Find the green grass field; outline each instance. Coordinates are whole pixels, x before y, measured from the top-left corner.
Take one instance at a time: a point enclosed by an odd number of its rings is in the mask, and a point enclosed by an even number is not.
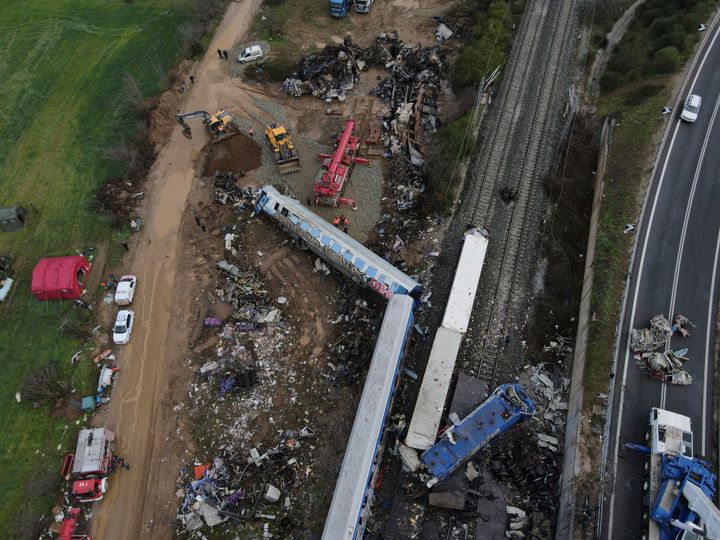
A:
[[[122,173],[102,158],[103,150],[130,133],[138,119],[125,116],[123,80],[128,72],[146,96],[159,92],[168,69],[178,61],[181,48],[180,27],[190,15],[188,0],[31,0],[5,3],[0,13],[0,76],[2,95],[0,106],[0,205],[33,204],[39,211],[29,215],[29,226],[19,233],[0,233],[0,254],[14,255],[16,284],[8,301],[0,306],[0,359],[3,365],[0,380],[0,471],[0,536],[7,538],[31,537],[32,522],[49,509],[58,492],[53,490],[62,456],[72,445],[78,425],[50,417],[48,407],[31,408],[31,404],[14,402],[27,371],[49,360],[57,360],[77,390],[88,392],[92,389],[89,361],[72,369],[68,359],[82,343],[62,336],[59,323],[74,310],[70,302],[39,303],[30,294],[30,271],[39,257],[72,254],[77,250],[106,243],[117,252],[118,234],[86,207],[96,189],[110,173]]]

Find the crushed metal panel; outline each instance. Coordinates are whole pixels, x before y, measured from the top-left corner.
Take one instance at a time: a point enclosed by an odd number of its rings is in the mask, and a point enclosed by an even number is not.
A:
[[[478,405],[486,400],[489,394],[489,387],[486,382],[477,378],[468,375],[463,372],[459,372],[458,374],[454,392],[449,411],[452,413],[456,413],[459,418],[464,418],[477,408]]]
[[[200,501],[198,512],[203,518],[208,526],[212,527],[226,521],[227,518],[221,517],[217,509],[204,501]]]
[[[416,449],[425,450],[431,447],[435,442],[453,373],[455,363],[463,336],[459,332],[441,327],[437,331],[409,428],[405,444]]]
[[[466,233],[463,246],[442,322],[442,326],[454,330],[463,334],[467,332],[479,281],[488,247],[488,239],[481,231],[474,229]]]
[[[466,502],[468,491],[468,481],[464,470],[457,470],[444,481],[433,486],[429,495],[429,504],[432,506],[456,510],[461,510],[465,509]]]
[[[453,31],[449,28],[443,23],[440,23],[435,30],[435,34],[438,41],[442,42],[446,41],[452,37]]]

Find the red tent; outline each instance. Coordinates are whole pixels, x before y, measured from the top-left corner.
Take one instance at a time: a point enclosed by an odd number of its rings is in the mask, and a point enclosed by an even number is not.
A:
[[[68,257],[44,258],[39,261],[33,270],[32,277],[32,294],[40,300],[67,299],[76,299],[80,297],[84,288],[83,281],[92,266],[83,256],[66,256]]]

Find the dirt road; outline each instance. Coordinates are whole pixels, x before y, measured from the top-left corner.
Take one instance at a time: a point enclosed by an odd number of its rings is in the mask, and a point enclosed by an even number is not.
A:
[[[127,459],[132,469],[112,476],[108,495],[97,507],[93,523],[93,535],[104,540],[172,537],[175,512],[175,481],[183,455],[174,449],[187,447],[186,443],[175,445],[176,419],[173,407],[186,396],[184,386],[173,384],[176,373],[188,369],[182,361],[187,349],[186,319],[192,308],[192,289],[179,282],[181,259],[180,230],[194,173],[194,163],[206,139],[200,123],[194,127],[194,140],[186,140],[177,128],[158,157],[148,180],[149,197],[144,208],[145,227],[134,243],[125,266],[139,276],[139,288],[134,307],[137,319],[131,342],[119,351],[120,377],[104,422],[116,431],[119,442],[118,453]],[[195,83],[191,85],[184,110],[215,110],[242,99],[241,92],[226,75],[227,63],[217,59],[216,48],[229,49],[246,33],[261,0],[243,0],[231,4],[204,57],[194,71]]]

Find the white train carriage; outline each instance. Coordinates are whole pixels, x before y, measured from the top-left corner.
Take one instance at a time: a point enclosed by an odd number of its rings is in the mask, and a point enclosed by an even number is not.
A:
[[[419,450],[426,450],[435,443],[455,365],[463,337],[467,331],[474,304],[476,294],[488,247],[487,233],[479,229],[471,229],[466,232],[462,250],[441,325],[436,334],[406,438],[405,444]]]
[[[307,246],[326,261],[358,283],[369,287],[388,298],[395,294],[405,294],[418,298],[422,290],[419,283],[367,248],[305,207],[295,199],[281,195],[273,186],[264,186],[256,203],[256,211],[265,213],[276,221],[293,237],[302,239]]]
[[[373,495],[373,486],[380,468],[385,420],[390,409],[407,340],[413,324],[413,299],[405,295],[395,295],[390,298],[379,334],[338,479],[322,536],[322,540],[347,540],[362,538]]]

